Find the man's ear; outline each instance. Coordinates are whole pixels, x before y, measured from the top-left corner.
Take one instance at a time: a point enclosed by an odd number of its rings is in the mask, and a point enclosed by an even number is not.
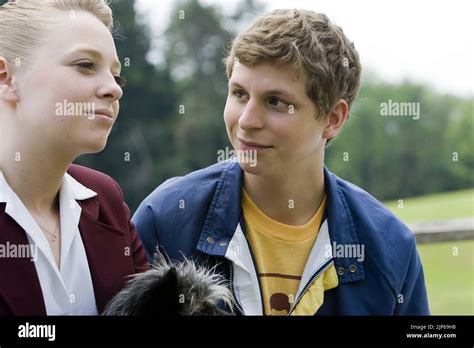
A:
[[[348,117],[348,113],[349,109],[348,105],[346,101],[341,98],[334,106],[330,112],[326,124],[322,137],[326,139],[331,139],[337,136],[340,131],[342,130],[343,126],[346,121]]]
[[[0,57],[0,99],[5,101],[8,103],[17,103],[19,100],[16,88],[13,81],[13,70],[5,57]]]

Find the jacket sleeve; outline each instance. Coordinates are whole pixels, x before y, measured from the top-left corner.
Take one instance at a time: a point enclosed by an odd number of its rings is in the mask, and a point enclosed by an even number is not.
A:
[[[131,250],[131,254],[133,261],[134,265],[135,273],[139,273],[147,271],[151,267],[147,259],[141,242],[137,235],[135,226],[132,221],[131,216],[131,212],[126,202],[125,202],[123,193],[120,187],[116,181],[111,178],[110,179],[115,185],[120,195],[121,199],[123,203],[123,212],[126,219],[126,223],[128,223],[128,236],[130,243]]]
[[[144,272],[148,270],[150,266],[145,254],[145,251],[140,240],[137,235],[135,226],[132,221],[130,217],[130,211],[126,203],[124,203],[125,208],[126,212],[129,222],[129,226],[130,238],[131,242],[132,256],[135,268],[135,272],[138,273]]]
[[[394,315],[431,315],[428,303],[427,292],[425,284],[423,269],[419,255],[416,248],[416,243],[413,235],[411,246],[410,258],[407,273],[399,295],[398,296],[397,304]]]
[[[132,218],[132,222],[135,224],[137,233],[145,250],[149,262],[152,262],[156,251],[159,244],[158,237],[158,233],[155,222],[154,218],[154,214],[150,205],[148,205],[145,200],[139,207]]]

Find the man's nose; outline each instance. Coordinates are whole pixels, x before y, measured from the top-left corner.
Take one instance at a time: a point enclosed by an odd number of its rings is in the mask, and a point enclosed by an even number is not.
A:
[[[251,100],[249,100],[240,116],[239,121],[239,125],[241,129],[246,130],[256,128],[263,128],[264,122],[263,111],[259,105]]]

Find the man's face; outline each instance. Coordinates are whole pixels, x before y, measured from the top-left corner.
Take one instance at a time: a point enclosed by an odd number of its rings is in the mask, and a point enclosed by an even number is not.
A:
[[[240,162],[242,169],[248,173],[259,175],[280,175],[302,170],[306,167],[316,165],[323,157],[325,141],[322,137],[324,126],[322,122],[317,120],[317,109],[315,105],[306,93],[306,80],[298,75],[296,70],[291,64],[277,65],[264,63],[251,67],[238,63],[234,68],[229,84],[229,91],[224,114],[224,118],[229,138],[236,151],[255,151],[257,156],[255,165],[242,160],[242,155]]]

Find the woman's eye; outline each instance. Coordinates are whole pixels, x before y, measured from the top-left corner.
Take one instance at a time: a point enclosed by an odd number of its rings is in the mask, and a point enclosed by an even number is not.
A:
[[[239,90],[237,90],[233,92],[233,94],[237,99],[238,102],[246,102],[249,98],[248,94],[243,91]]]
[[[240,91],[236,91],[233,93],[238,99],[239,97],[239,99],[243,97],[243,93]]]
[[[95,69],[95,66],[93,62],[80,62],[75,64],[82,69],[91,70],[91,71]],[[119,75],[114,75],[114,78],[117,84],[118,85],[122,88],[123,87],[126,85],[126,80]]]
[[[78,67],[90,70],[93,70],[94,66],[95,65],[91,62],[81,62],[76,64]]]

